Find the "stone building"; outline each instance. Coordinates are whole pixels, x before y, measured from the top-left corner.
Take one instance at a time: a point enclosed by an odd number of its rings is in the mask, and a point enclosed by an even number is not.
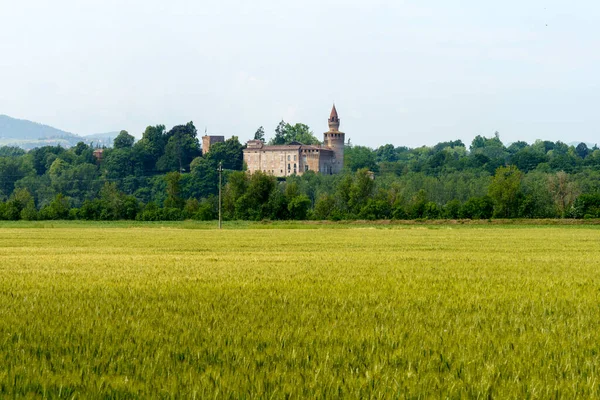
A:
[[[224,136],[220,136],[204,135],[202,138],[202,150],[203,154],[207,154],[210,150],[211,145],[216,144],[214,143],[224,142],[225,140]]]
[[[296,142],[285,145],[268,146],[259,140],[251,140],[247,142],[247,147],[244,151],[244,160],[250,173],[261,171],[279,177],[284,177],[295,174],[300,175],[307,171],[319,172],[323,174],[337,174],[343,170],[345,134],[339,131],[340,121],[334,104],[328,122],[330,130],[323,134],[323,145],[307,145]]]
[[[102,148],[98,148],[93,151],[93,155],[96,160],[97,163],[101,163],[103,159],[103,155],[104,149]]]

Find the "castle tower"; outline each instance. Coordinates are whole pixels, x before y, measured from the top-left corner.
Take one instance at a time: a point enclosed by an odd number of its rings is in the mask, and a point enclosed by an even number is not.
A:
[[[334,104],[328,120],[329,131],[324,133],[324,145],[334,151],[335,156],[335,160],[333,164],[333,173],[339,173],[342,171],[344,164],[344,153],[345,133],[339,131],[340,121],[336,108]]]
[[[224,142],[225,140],[224,136],[204,135],[202,138],[202,151],[203,155],[207,155],[210,150],[210,148],[214,143]]]

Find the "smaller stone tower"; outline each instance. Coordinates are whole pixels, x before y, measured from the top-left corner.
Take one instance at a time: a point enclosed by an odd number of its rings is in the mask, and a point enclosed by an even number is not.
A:
[[[208,153],[210,150],[210,148],[213,144],[218,143],[226,141],[225,140],[224,136],[214,136],[204,135],[202,138],[202,151],[204,155]]]
[[[336,174],[342,171],[344,164],[344,155],[345,133],[339,131],[340,121],[336,108],[334,104],[328,120],[329,131],[324,133],[324,145],[334,151],[335,156],[335,160],[333,164],[333,173]]]

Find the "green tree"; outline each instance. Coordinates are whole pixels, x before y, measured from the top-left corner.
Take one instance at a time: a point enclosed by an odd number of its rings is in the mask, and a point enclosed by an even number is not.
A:
[[[557,213],[561,218],[565,217],[577,198],[578,198],[581,192],[576,182],[574,182],[570,176],[563,171],[560,171],[555,174],[548,176],[548,189],[552,196]]]
[[[590,151],[586,143],[580,142],[575,149],[576,154],[581,158],[584,159],[589,155]]]
[[[193,123],[189,122],[188,124],[175,126],[166,135],[167,140],[164,153],[157,162],[156,167],[158,171],[189,171],[190,164],[193,159],[201,155],[200,146],[197,136],[197,131]]]
[[[523,177],[523,173],[515,166],[499,167],[490,184],[488,191],[489,196],[493,199],[495,206],[495,210],[494,214],[499,217],[506,218],[512,218],[518,216],[519,202],[519,196],[521,193],[521,184]]]
[[[106,182],[100,191],[100,197],[99,210],[100,212],[99,219],[104,220],[116,220],[121,219],[124,200],[124,194],[118,190],[117,185],[113,182]]]
[[[212,162],[215,169],[216,169],[220,161],[224,169],[233,170],[243,170],[243,147],[237,136],[233,136],[224,142],[216,143],[211,146],[211,151],[206,155],[206,159]]]
[[[346,147],[344,154],[344,166],[351,171],[356,171],[360,169],[366,169],[377,172],[378,168],[376,161],[376,156],[375,152],[371,149],[367,147],[361,146],[355,146],[351,147]]]
[[[56,196],[53,201],[42,209],[39,214],[41,219],[48,220],[55,220],[68,219],[69,215],[70,207],[69,200],[59,193]]]
[[[527,147],[529,147],[528,143],[523,141],[516,141],[518,142],[513,142],[507,149],[507,150],[509,153],[510,154],[514,154],[518,152],[518,151]],[[547,151],[544,151],[544,155],[546,152]]]
[[[249,183],[249,175],[244,172],[236,171],[227,176],[227,181],[223,190],[223,211],[226,219],[235,219],[236,205],[239,199],[246,193]]]
[[[336,209],[336,200],[334,196],[327,194],[322,194],[317,200],[315,204],[314,211],[314,219],[319,220],[326,220],[334,218]]]
[[[168,139],[164,125],[157,125],[155,126],[148,126],[143,134],[142,139],[135,143],[134,148],[136,158],[141,165],[144,172],[146,173],[155,171],[158,160],[163,156]]]
[[[116,147],[112,149],[106,149],[104,152],[102,165],[101,167],[104,172],[106,177],[110,179],[122,179],[134,174],[135,168],[135,159],[133,156],[133,152],[132,148],[124,147]]]
[[[375,187],[374,181],[367,168],[356,171],[354,179],[349,191],[348,201],[348,205],[351,211],[357,215],[359,214],[362,207],[366,205],[369,199],[372,195]]]
[[[121,130],[120,132],[114,140],[113,142],[113,146],[115,149],[132,148],[135,141],[135,138],[126,131],[125,130]]]
[[[190,187],[186,189],[190,196],[198,198],[206,197],[212,194],[217,194],[218,190],[218,177],[217,166],[218,164],[204,157],[196,157],[190,165]]]
[[[26,154],[25,150],[22,149],[18,147],[12,146],[0,146],[0,157],[20,157]]]
[[[10,196],[15,187],[15,183],[26,176],[33,175],[34,171],[29,158],[25,157],[0,157],[0,200],[3,196]]]
[[[171,172],[165,175],[167,197],[163,205],[167,208],[173,208],[182,209],[184,205],[184,201],[181,197],[181,191],[180,187],[181,175],[179,172]]]
[[[583,194],[578,197],[575,202],[571,214],[574,218],[600,218],[600,194],[596,193]]]
[[[297,142],[308,145],[317,145],[321,142],[315,137],[313,133],[307,125],[301,123],[297,123],[294,125],[286,124],[285,131],[286,143]]]
[[[33,199],[28,202],[28,204],[22,210],[20,216],[22,220],[31,221],[33,221],[39,219],[39,213],[36,207],[35,206]]]
[[[461,202],[456,199],[454,199],[444,205],[442,213],[444,218],[449,219],[456,219],[460,217],[460,210],[462,206]]]
[[[271,217],[277,210],[273,210],[272,194],[276,189],[276,181],[274,177],[259,171],[251,175],[245,191],[235,202],[235,218],[245,220],[259,220]]]
[[[505,148],[501,140],[498,132],[495,132],[494,136],[490,138],[486,138],[479,135],[474,138],[470,147],[471,154],[481,154],[491,159],[499,159],[503,160],[507,157],[508,153]]]
[[[546,154],[541,152],[535,148],[531,146],[527,146],[516,152],[511,158],[511,162],[520,170],[524,172],[528,172],[537,168],[537,166],[541,163],[547,162],[547,158]]]
[[[376,154],[376,158],[377,162],[395,162],[399,159],[396,153],[396,150],[392,144],[388,144],[378,147],[375,152]]]
[[[469,219],[487,219],[493,217],[494,207],[494,201],[488,196],[484,196],[480,197],[472,197],[467,200],[462,206],[459,212],[459,217]]]
[[[265,141],[265,132],[263,126],[260,126],[255,133],[253,139],[256,140]]]
[[[306,220],[311,204],[311,202],[307,195],[302,194],[297,196],[296,196],[289,200],[287,208],[288,208],[290,218],[296,220]]]
[[[300,123],[296,123],[294,126],[282,120],[275,129],[275,136],[269,143],[269,145],[280,145],[289,144],[293,142],[297,142],[308,145],[315,145],[320,144],[319,140],[315,137],[313,133],[307,125]]]
[[[51,165],[57,156],[65,152],[64,148],[60,146],[46,146],[38,148],[32,149],[27,155],[31,160],[33,167],[38,175],[43,175]]]
[[[275,136],[269,141],[269,145],[282,145],[286,143],[286,135],[285,128],[286,130],[286,125],[285,121],[281,120],[278,124],[275,130]]]
[[[377,193],[369,197],[366,203],[361,208],[358,216],[362,219],[371,220],[376,220],[389,219],[392,213],[392,209],[391,204],[389,200],[389,193],[383,189],[379,189]]]
[[[218,203],[217,198],[213,196],[214,197],[203,199],[199,204],[197,212],[194,214],[193,218],[197,220],[206,221],[214,220],[218,218]]]

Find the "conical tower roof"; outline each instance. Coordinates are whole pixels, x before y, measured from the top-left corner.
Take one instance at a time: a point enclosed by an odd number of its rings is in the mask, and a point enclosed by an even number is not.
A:
[[[339,118],[338,115],[335,105],[334,103],[330,114],[330,120],[337,119]]]
[[[328,124],[331,132],[339,130],[340,122],[336,108],[334,103],[331,111],[330,116],[328,120]]]

